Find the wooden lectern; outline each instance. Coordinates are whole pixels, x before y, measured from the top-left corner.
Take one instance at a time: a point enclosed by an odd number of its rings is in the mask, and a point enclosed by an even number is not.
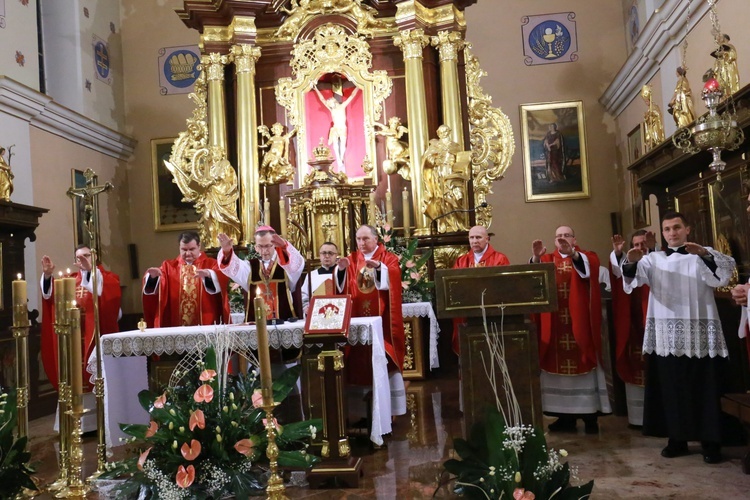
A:
[[[506,359],[516,396],[520,405],[524,424],[542,428],[542,414],[539,375],[538,345],[536,327],[530,320],[530,314],[558,310],[555,277],[555,268],[553,264],[526,264],[520,265],[444,270],[436,270],[435,277],[437,303],[437,317],[442,318],[466,318],[466,324],[459,329],[462,402],[465,426],[468,431],[476,421],[482,418],[487,404],[494,404],[483,360],[490,361],[482,315],[483,301],[490,335],[494,324],[498,333],[502,332],[505,341]],[[502,380],[497,380],[497,387],[502,389]]]

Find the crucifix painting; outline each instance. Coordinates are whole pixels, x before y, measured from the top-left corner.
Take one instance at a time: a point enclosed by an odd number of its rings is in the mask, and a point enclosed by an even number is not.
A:
[[[366,149],[364,133],[364,107],[362,93],[358,87],[339,73],[330,73],[324,75],[314,82],[311,90],[305,94],[305,110],[307,127],[306,144],[308,153],[314,149],[322,137],[331,150],[338,171],[343,172],[350,178],[360,178],[366,176],[361,166],[366,156]]]

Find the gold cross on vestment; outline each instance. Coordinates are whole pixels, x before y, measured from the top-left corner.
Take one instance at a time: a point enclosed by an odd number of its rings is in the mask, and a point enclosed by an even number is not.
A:
[[[644,372],[643,370],[636,370],[636,371],[634,375],[635,384],[641,386],[643,386],[645,381]]]
[[[558,272],[562,273],[566,273],[572,271],[572,267],[569,261],[565,260],[561,265],[557,267]]]
[[[569,295],[569,288],[567,283],[563,283],[558,287],[558,291],[562,296],[562,297],[567,299]]]
[[[564,374],[574,374],[577,367],[577,364],[568,359],[564,363],[561,367],[562,370]]]
[[[567,333],[561,337],[558,343],[563,345],[565,346],[565,350],[571,350],[571,346],[575,344],[575,340],[572,336],[571,334]]]
[[[566,309],[559,313],[559,315],[560,319],[563,324],[568,325],[570,322],[570,316],[569,311]]]

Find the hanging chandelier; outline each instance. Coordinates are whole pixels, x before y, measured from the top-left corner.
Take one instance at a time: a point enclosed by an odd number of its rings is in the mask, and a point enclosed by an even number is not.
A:
[[[673,135],[672,142],[679,149],[688,154],[692,154],[702,151],[709,151],[712,155],[712,161],[709,166],[717,174],[717,180],[721,182],[721,173],[726,166],[726,162],[722,160],[721,155],[723,150],[734,151],[744,142],[744,134],[736,120],[736,109],[732,92],[719,80],[723,77],[717,73],[716,66],[704,75],[705,84],[701,93],[701,97],[708,109],[708,113],[698,118],[692,126],[680,127]],[[725,36],[721,31],[715,5],[717,0],[709,0],[709,9],[712,26],[712,35],[716,43],[716,49],[712,54],[720,64],[727,48]],[[683,66],[687,45],[687,34],[690,17],[690,9],[688,5],[688,19],[686,25],[686,36],[683,45]],[[718,108],[723,101],[725,109],[720,113]]]

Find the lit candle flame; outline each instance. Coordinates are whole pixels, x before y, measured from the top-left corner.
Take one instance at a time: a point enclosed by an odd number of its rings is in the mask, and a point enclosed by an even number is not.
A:
[[[77,304],[76,300],[73,300],[71,304],[71,307],[75,308],[76,306],[77,308]]]
[[[259,285],[256,289],[256,296],[260,296],[261,294],[261,289]]]
[[[17,280],[21,281],[20,280],[22,279],[22,275],[23,274],[19,273],[17,275]]]
[[[66,268],[66,273],[68,276],[71,272],[70,268]]]
[[[58,274],[61,279],[63,276],[63,272],[61,271],[60,270]]]

